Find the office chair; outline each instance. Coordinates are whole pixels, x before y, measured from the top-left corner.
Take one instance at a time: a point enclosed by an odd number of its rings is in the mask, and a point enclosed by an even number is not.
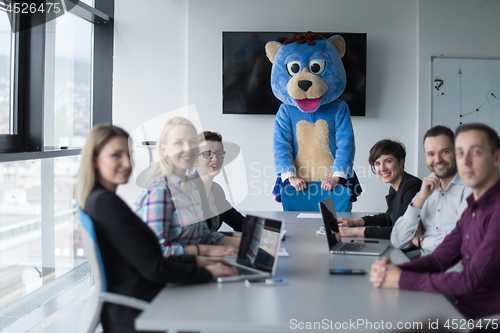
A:
[[[335,210],[338,212],[350,212],[352,209],[352,204],[350,201],[352,191],[348,188],[337,184],[331,191],[327,191],[321,188],[321,181],[314,181],[312,182],[307,182],[307,188],[302,191],[296,191],[294,187],[290,185],[281,188],[280,193],[284,211],[319,211],[318,202],[332,196],[335,206]]]
[[[139,299],[128,296],[107,292],[107,286],[105,270],[103,264],[100,250],[97,241],[94,227],[91,218],[79,207],[79,212],[80,222],[83,227],[82,233],[84,245],[88,260],[90,264],[92,274],[95,287],[94,291],[88,300],[78,329],[78,333],[94,333],[96,328],[100,321],[101,310],[104,302],[112,303],[134,308],[140,310],[144,310],[149,303]]]

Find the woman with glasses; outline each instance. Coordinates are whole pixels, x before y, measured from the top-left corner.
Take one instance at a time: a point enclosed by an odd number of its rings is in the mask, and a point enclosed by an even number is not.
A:
[[[160,241],[164,255],[185,254],[192,254],[206,256],[214,256],[235,255],[239,246],[239,238],[229,237],[217,232],[211,232],[203,217],[200,194],[195,186],[188,178],[188,172],[193,169],[198,152],[198,136],[194,125],[188,120],[178,116],[167,121],[163,127],[155,151],[155,161],[150,170],[150,180],[136,202],[136,209],[138,214],[156,234]]]
[[[164,257],[155,235],[116,193],[117,186],[128,182],[132,169],[129,153],[128,134],[123,129],[110,125],[96,125],[89,135],[81,156],[81,164],[78,176],[77,201],[80,206],[92,219],[107,279],[107,288],[109,292],[130,296],[150,302],[166,283],[198,283],[207,282],[215,277],[236,274],[221,258],[206,258],[188,255]],[[134,320],[141,311],[120,305],[105,303],[101,313],[101,322],[105,333],[128,333],[137,332],[134,328]]]
[[[220,173],[226,154],[222,141],[222,136],[217,132],[204,131],[199,134],[199,152],[195,162],[197,171],[192,178],[200,193],[204,217],[211,231],[217,231],[223,222],[229,225],[236,231],[241,231],[244,218],[226,199],[225,193],[220,185],[214,182],[214,178]]]

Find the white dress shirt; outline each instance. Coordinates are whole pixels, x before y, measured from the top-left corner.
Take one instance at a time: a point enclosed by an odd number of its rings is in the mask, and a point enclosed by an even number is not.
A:
[[[457,173],[444,191],[439,187],[430,195],[424,203],[421,209],[417,209],[410,204],[405,213],[396,221],[391,234],[391,242],[394,247],[404,249],[409,248],[412,244],[411,242],[417,230],[419,221],[422,221],[423,233],[424,238],[421,251],[422,256],[432,253],[443,240],[454,228],[467,206],[466,198],[472,193],[472,189],[465,185]],[[418,195],[413,198],[412,203]]]

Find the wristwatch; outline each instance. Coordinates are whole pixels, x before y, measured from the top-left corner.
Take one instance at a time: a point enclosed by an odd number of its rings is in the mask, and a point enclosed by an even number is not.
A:
[[[422,241],[423,241],[425,237],[426,236],[422,235],[418,237],[418,247],[421,248],[422,248]]]

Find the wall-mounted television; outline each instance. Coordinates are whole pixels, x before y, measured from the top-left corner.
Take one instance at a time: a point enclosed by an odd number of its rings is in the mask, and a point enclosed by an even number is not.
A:
[[[272,65],[265,53],[265,44],[269,41],[278,41],[282,43],[290,37],[305,32],[223,32],[223,114],[276,114],[281,103],[273,94],[270,83],[270,77]],[[326,38],[336,35],[341,35],[346,43],[346,52],[342,60],[345,68],[347,79],[347,85],[340,99],[348,104],[351,116],[365,116],[366,86],[366,47],[367,37],[366,33],[319,32],[313,31],[321,34]]]

